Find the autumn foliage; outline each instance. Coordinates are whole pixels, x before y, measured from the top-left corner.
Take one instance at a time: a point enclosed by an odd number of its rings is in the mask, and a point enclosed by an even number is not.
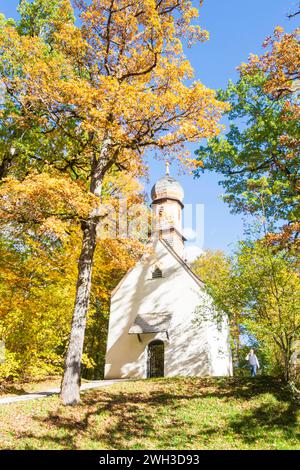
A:
[[[78,402],[81,365],[87,314],[89,310],[92,284],[92,272],[99,224],[105,217],[105,177],[119,173],[131,174],[133,178],[142,175],[145,167],[143,158],[148,150],[158,149],[160,153],[188,165],[196,163],[186,153],[183,143],[217,135],[221,128],[219,120],[227,104],[217,100],[215,93],[198,81],[193,81],[193,70],[183,51],[183,42],[190,46],[195,42],[207,40],[209,34],[197,24],[198,11],[189,0],[143,0],[135,2],[128,0],[81,1],[57,0],[50,3],[44,0],[23,1],[19,5],[20,18],[18,22],[1,18],[0,31],[0,76],[4,92],[0,112],[1,131],[4,143],[1,150],[0,173],[1,180],[0,209],[3,220],[12,225],[29,224],[42,235],[62,238],[69,222],[77,225],[82,230],[82,245],[78,262],[78,275],[71,331],[66,359],[62,393],[64,403],[71,404]]]
[[[267,217],[273,224],[274,229],[268,236],[268,242],[293,249],[299,247],[300,193],[300,159],[299,150],[300,146],[299,111],[299,30],[285,34],[281,28],[277,27],[272,37],[267,38],[264,44],[266,52],[259,56],[251,54],[248,62],[239,67],[239,80],[235,83],[230,82],[226,90],[219,90],[219,98],[230,103],[232,108],[227,112],[230,123],[229,129],[226,135],[209,139],[208,146],[201,146],[197,154],[205,169],[216,171],[224,176],[222,183],[226,190],[225,199],[234,211]],[[196,175],[200,176],[202,169],[196,169]]]
[[[241,68],[242,74],[254,74],[261,70],[266,77],[264,88],[265,93],[269,94],[276,101],[284,98],[284,104],[282,108],[280,118],[287,123],[299,123],[300,114],[299,99],[298,99],[300,88],[300,47],[299,38],[300,30],[298,29],[291,33],[285,33],[282,27],[279,26],[275,29],[273,37],[268,37],[265,41],[264,46],[267,50],[260,58],[256,55],[251,55],[248,64],[243,64]],[[279,171],[283,171],[290,176],[290,183],[294,189],[296,202],[299,210],[300,202],[300,177],[297,171],[294,176],[289,168],[289,162],[294,162],[294,166],[299,169],[299,159],[300,137],[299,126],[295,124],[295,132],[284,132],[279,137],[279,142],[286,150],[285,156],[287,163],[280,161],[279,159],[274,162],[277,166]],[[284,225],[280,234],[270,233],[267,241],[281,244],[292,247],[300,248],[298,236],[300,232],[299,227],[299,218],[297,214],[298,220],[292,221],[288,224]]]

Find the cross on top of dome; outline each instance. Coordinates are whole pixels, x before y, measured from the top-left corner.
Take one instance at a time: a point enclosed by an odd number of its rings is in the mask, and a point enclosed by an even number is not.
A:
[[[153,202],[160,199],[170,199],[179,201],[182,204],[184,196],[184,191],[180,183],[170,176],[170,165],[169,161],[166,161],[166,174],[162,178],[158,179],[152,188],[151,193],[151,197]]]

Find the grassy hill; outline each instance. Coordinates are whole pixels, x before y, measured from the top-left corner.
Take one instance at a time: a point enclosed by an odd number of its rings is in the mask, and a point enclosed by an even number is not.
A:
[[[119,383],[106,388],[87,392],[82,395],[82,403],[75,407],[62,407],[57,396],[35,401],[0,406],[0,449],[7,449],[258,449],[300,449],[299,405],[292,401],[276,379],[259,377],[255,379],[221,378],[188,378],[160,379]]]

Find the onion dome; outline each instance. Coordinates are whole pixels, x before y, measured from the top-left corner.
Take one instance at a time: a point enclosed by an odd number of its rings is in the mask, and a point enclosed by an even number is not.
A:
[[[179,201],[182,204],[184,196],[184,191],[180,183],[173,178],[169,174],[169,166],[167,162],[166,169],[166,175],[157,181],[152,188],[151,193],[151,197],[153,202],[157,200],[164,199],[170,199]]]

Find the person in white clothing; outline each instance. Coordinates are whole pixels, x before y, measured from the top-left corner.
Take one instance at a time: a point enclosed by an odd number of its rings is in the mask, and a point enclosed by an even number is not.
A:
[[[260,367],[259,362],[254,350],[252,349],[251,348],[248,354],[247,353],[246,359],[248,362],[250,367],[251,377],[255,377],[257,375],[257,371],[259,368]]]

